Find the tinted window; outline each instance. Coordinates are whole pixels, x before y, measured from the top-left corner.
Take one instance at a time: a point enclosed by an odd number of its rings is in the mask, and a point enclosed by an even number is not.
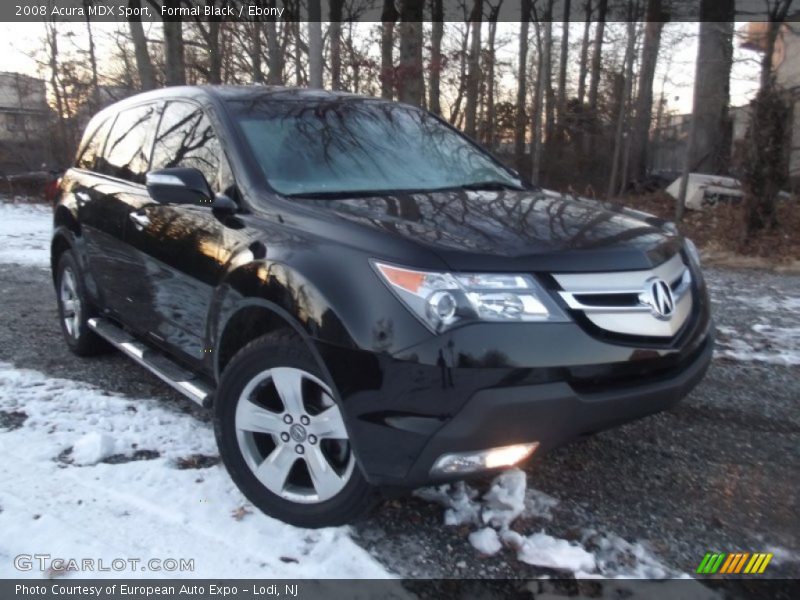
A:
[[[223,159],[220,145],[209,120],[201,109],[191,104],[180,102],[171,102],[166,107],[160,123],[154,146],[152,170],[175,167],[185,167],[196,168],[202,172],[215,191],[220,191],[220,166]]]
[[[283,194],[325,193],[450,188],[490,183],[519,187],[521,182],[463,136],[426,112],[401,105],[370,101],[336,101],[319,103],[262,101],[231,102],[241,129],[271,186]]]
[[[88,142],[82,143],[82,150],[75,164],[80,168],[90,170],[94,170],[96,166],[108,134],[109,128],[114,119],[108,118],[97,126],[92,132],[87,132]]]
[[[102,173],[137,183],[144,183],[149,161],[149,154],[151,135],[151,130],[155,108],[152,104],[122,111],[118,116],[111,130],[104,151],[102,164],[98,166],[97,170]]]

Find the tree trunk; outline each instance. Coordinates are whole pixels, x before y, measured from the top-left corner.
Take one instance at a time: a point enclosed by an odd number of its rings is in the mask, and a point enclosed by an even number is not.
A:
[[[497,23],[503,0],[499,0],[497,5],[491,7],[489,18],[488,53],[489,67],[488,65],[486,96],[486,142],[489,148],[492,149],[496,146],[496,136],[495,127],[496,119],[495,96],[495,81],[496,41]]]
[[[98,71],[95,47],[94,38],[90,19],[88,15],[88,7],[92,4],[92,0],[84,0],[83,4],[87,14],[86,19],[89,58],[91,75],[91,94],[93,109],[98,110],[100,101],[99,94],[99,84]]]
[[[221,22],[217,19],[208,22],[208,35],[209,75],[208,79],[210,84],[220,84],[222,81],[222,54],[220,44],[220,34]]]
[[[553,141],[555,121],[555,94],[552,83],[552,10],[554,0],[547,0],[544,28],[543,43],[543,55],[542,59],[544,95],[546,103],[545,106],[545,141],[548,145]]]
[[[760,89],[763,90],[769,87],[772,81],[773,73],[773,62],[776,39],[786,17],[793,0],[774,0],[774,4],[768,2],[769,14],[769,18],[765,41],[764,52],[761,63]]]
[[[652,121],[653,87],[664,17],[661,0],[648,0],[642,56],[639,72],[638,91],[635,107],[635,118],[630,139],[632,160],[628,172],[630,181],[643,181],[647,175],[648,165],[649,135]]]
[[[590,112],[597,112],[599,86],[602,62],[602,49],[605,30],[605,22],[608,0],[599,0],[598,11],[597,24],[595,28],[595,36],[592,59],[588,101]]]
[[[422,27],[424,0],[401,0],[400,19],[400,45],[399,68],[397,76],[397,89],[399,101],[419,106],[423,104],[424,90],[422,52]]]
[[[441,73],[443,67],[442,54],[442,45],[444,18],[443,0],[432,0],[431,9],[431,19],[432,23],[431,42],[430,76],[429,99],[429,110],[435,114],[441,115],[440,85]]]
[[[543,58],[543,45],[539,22],[534,16],[534,25],[536,32],[537,60],[536,78],[531,119],[531,181],[538,184],[540,182],[541,168],[542,142],[542,124],[543,84],[544,80],[543,73],[544,69]]]
[[[518,70],[518,80],[515,117],[515,161],[517,169],[522,172],[525,152],[525,141],[527,118],[526,114],[527,68],[528,43],[530,11],[530,0],[521,0],[521,17],[519,41]]]
[[[730,77],[733,60],[733,46],[735,7],[735,0],[703,0],[698,48],[697,72],[695,77],[693,114],[696,121],[696,136],[690,162],[692,170],[704,173],[721,174],[728,171],[730,159],[732,138],[732,125],[729,112],[730,98]]]
[[[330,0],[329,18],[330,22],[329,30],[331,66],[331,85],[333,90],[342,90],[341,77],[342,62],[341,57],[341,37],[342,35],[341,24],[344,0]]]
[[[562,26],[562,34],[559,73],[557,96],[557,105],[558,139],[562,140],[565,123],[566,109],[566,87],[567,65],[569,54],[569,32],[571,5],[571,0],[564,0],[564,8]]]
[[[381,71],[380,75],[381,85],[381,98],[392,100],[394,94],[394,62],[393,58],[394,44],[394,28],[399,15],[397,11],[393,0],[384,0],[381,18],[382,23],[381,30]]]
[[[464,30],[464,35],[462,36],[459,55],[460,59],[459,72],[459,85],[456,99],[453,105],[449,119],[450,124],[457,126],[463,115],[461,111],[461,107],[467,84],[467,65],[470,27],[468,23]]]
[[[627,25],[627,45],[625,57],[625,70],[623,86],[623,92],[620,99],[616,126],[616,130],[611,173],[608,186],[607,198],[611,198],[616,194],[618,187],[618,177],[621,170],[621,161],[626,123],[629,116],[629,107],[632,89],[633,69],[635,58],[636,19],[630,14]]]
[[[186,85],[186,73],[182,21],[177,17],[170,17],[171,20],[165,20],[163,23],[165,55],[165,77],[167,86]],[[180,6],[179,0],[164,0],[164,5],[176,9]]]
[[[588,69],[588,52],[590,39],[592,7],[592,0],[587,0],[584,5],[585,17],[584,29],[582,41],[579,66],[578,89],[578,100],[580,105],[583,105],[586,95],[586,81]]]
[[[321,9],[321,5],[320,0],[309,0],[308,5],[308,13],[309,17],[308,28],[308,51],[309,73],[309,88],[323,89],[323,71]]]
[[[267,20],[264,25],[265,27],[265,34],[267,45],[267,58],[268,70],[267,83],[271,85],[283,85],[284,53],[278,39],[277,24],[272,20]]]
[[[480,69],[481,34],[483,0],[474,0],[473,6],[470,16],[471,42],[469,56],[469,66],[467,75],[465,119],[465,133],[472,137],[476,137],[477,113],[477,107],[481,74]]]
[[[156,81],[154,69],[151,61],[146,39],[140,17],[131,16],[128,20],[129,28],[131,34],[140,85],[142,90],[150,90],[156,88]],[[135,14],[141,7],[140,0],[129,0],[128,7]]]
[[[260,84],[264,82],[262,63],[262,28],[264,24],[259,20],[255,20],[251,26],[250,50],[252,74],[252,82],[255,84]]]

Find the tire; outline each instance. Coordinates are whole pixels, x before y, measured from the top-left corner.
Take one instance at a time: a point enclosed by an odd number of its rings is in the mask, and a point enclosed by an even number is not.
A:
[[[268,515],[295,526],[314,528],[340,525],[352,522],[366,513],[378,499],[377,490],[366,481],[358,465],[331,387],[305,343],[290,331],[281,331],[255,339],[235,355],[224,371],[215,400],[214,414],[215,432],[220,455],[231,477],[241,491],[255,506]]]
[[[108,346],[103,339],[88,328],[88,321],[95,313],[94,309],[89,300],[79,267],[71,250],[62,253],[58,260],[56,274],[56,293],[60,325],[66,342],[71,351],[77,355],[83,357],[95,355],[108,350]]]

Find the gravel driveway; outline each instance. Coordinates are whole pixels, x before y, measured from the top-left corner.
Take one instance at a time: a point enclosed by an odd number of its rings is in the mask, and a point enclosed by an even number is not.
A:
[[[621,539],[639,543],[670,569],[692,573],[706,552],[764,551],[776,553],[768,572],[773,576],[800,577],[800,309],[800,277],[755,272],[707,269],[720,334],[716,356],[705,380],[683,404],[668,412],[603,433],[539,457],[526,466],[529,500],[543,499],[544,510],[524,513],[511,527],[525,536],[539,531],[602,549],[605,540]],[[0,300],[4,309],[0,329],[0,360],[55,376],[87,382],[102,389],[138,397],[157,396],[199,419],[208,419],[201,410],[116,352],[90,361],[73,357],[61,340],[49,271],[38,266],[0,265]],[[507,548],[490,557],[480,554],[467,539],[474,526],[445,526],[442,506],[416,497],[388,500],[370,518],[354,527],[352,537],[392,571],[409,577],[522,577],[546,574],[548,570],[523,563]],[[614,554],[613,561],[636,560],[634,550]],[[488,482],[472,482],[472,488],[484,492]]]

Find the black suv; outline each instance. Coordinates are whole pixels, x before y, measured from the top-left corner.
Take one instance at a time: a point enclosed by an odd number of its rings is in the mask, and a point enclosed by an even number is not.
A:
[[[232,478],[254,505],[283,521],[311,527],[350,522],[386,491],[445,481],[512,465],[568,440],[665,409],[683,398],[701,379],[712,357],[713,333],[706,291],[694,246],[667,223],[645,214],[537,189],[436,116],[407,105],[338,93],[257,87],[176,87],[135,96],[101,111],[89,124],[73,167],[64,175],[54,216],[52,266],[63,332],[71,350],[86,356],[112,344],[205,408],[213,408],[218,449]]]

